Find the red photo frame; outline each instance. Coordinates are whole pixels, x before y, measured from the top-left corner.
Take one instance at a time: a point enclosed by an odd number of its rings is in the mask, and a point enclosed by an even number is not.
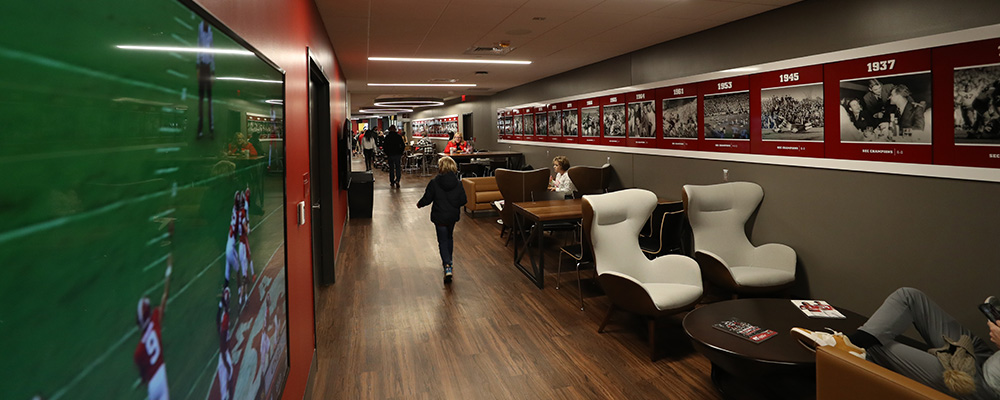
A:
[[[824,84],[823,65],[815,65],[755,74],[750,77],[750,94],[751,116],[751,151],[756,154],[824,158],[824,138],[827,131],[823,84]]]
[[[580,103],[576,101],[560,103],[558,107],[561,113],[560,117],[562,121],[562,132],[561,141],[565,143],[577,143],[579,140],[579,112],[576,106]]]
[[[658,144],[657,135],[658,137],[659,115],[655,89],[626,93],[626,129],[627,145],[631,147],[650,148],[656,148]]]
[[[601,129],[602,125],[600,99],[598,98],[593,98],[575,101],[578,105],[579,123],[579,130],[580,132],[578,142],[584,144],[589,144],[594,145],[602,143]]]
[[[601,144],[615,146],[627,146],[625,110],[626,104],[626,96],[624,93],[615,95],[605,96],[600,99],[601,115]]]
[[[659,147],[664,149],[699,150],[699,136],[701,120],[698,98],[698,83],[689,84],[656,89],[657,107],[660,115],[658,125]]]
[[[990,119],[989,109],[999,107],[1000,83],[1000,38],[997,38],[932,49],[932,71],[934,78],[934,128],[933,163],[938,164],[975,167],[1000,168],[1000,119]],[[950,104],[954,107],[945,107]]]
[[[928,130],[932,125],[919,115],[929,116],[930,110],[920,111],[918,104],[923,103],[931,110],[931,49],[872,56],[829,64],[824,67],[825,82],[824,87],[826,119],[827,124],[825,154],[828,158],[926,164],[932,163],[932,135]],[[894,88],[906,86],[911,93],[906,110],[897,112],[896,100],[892,100]],[[903,127],[907,125],[917,126],[911,121],[918,121],[920,129]],[[904,118],[903,113],[913,117]]]
[[[700,150],[735,153],[750,153],[750,115],[752,115],[750,104],[749,76],[736,76],[728,78],[699,83],[699,107],[700,133],[701,141],[699,146]]]

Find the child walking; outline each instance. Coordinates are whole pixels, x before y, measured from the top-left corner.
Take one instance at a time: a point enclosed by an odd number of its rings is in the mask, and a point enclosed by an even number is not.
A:
[[[421,208],[428,205],[432,205],[430,219],[435,225],[439,249],[444,269],[444,283],[450,283],[453,275],[453,263],[454,225],[461,217],[461,208],[467,201],[466,195],[457,175],[457,164],[451,157],[442,157],[438,162],[439,174],[428,183],[423,196],[417,203],[417,207]]]

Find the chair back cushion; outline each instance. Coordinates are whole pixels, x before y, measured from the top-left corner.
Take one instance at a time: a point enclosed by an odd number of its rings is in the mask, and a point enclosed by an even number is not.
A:
[[[719,256],[731,266],[752,264],[751,255],[754,249],[746,234],[746,222],[759,205],[763,197],[763,190],[758,184],[749,182],[730,182],[704,186],[686,185],[682,188],[686,213],[694,238],[694,251],[707,250]]]
[[[583,194],[598,194],[607,192],[610,185],[612,172],[612,168],[610,164],[605,164],[601,167],[585,166],[572,166],[567,172],[578,193]]]
[[[548,169],[538,169],[527,171],[518,171],[500,168],[496,170],[495,177],[497,186],[503,197],[505,204],[501,213],[501,217],[505,225],[512,226],[513,222],[513,211],[512,204],[517,202],[532,201],[531,194],[534,191],[543,191],[547,189],[548,181],[550,175]]]
[[[586,212],[593,211],[589,228],[589,234],[598,275],[608,272],[616,272],[630,276],[641,282],[646,281],[642,267],[647,265],[648,261],[642,253],[638,244],[639,232],[657,203],[657,198],[654,193],[641,189],[628,189],[605,194],[583,196]]]

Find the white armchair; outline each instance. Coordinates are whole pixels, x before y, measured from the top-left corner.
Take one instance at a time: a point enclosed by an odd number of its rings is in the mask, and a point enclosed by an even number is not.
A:
[[[657,317],[692,309],[702,296],[701,272],[697,263],[691,258],[680,255],[668,255],[651,260],[645,257],[638,244],[639,233],[657,203],[657,196],[649,191],[638,189],[630,189],[604,194],[584,196],[584,222],[588,227],[599,282],[613,303],[598,331],[602,332],[616,309],[620,309],[649,317],[649,337],[651,356],[655,356],[655,327]]]
[[[754,294],[780,292],[791,286],[795,282],[796,252],[788,246],[774,243],[753,247],[746,234],[746,223],[762,201],[763,191],[759,185],[749,182],[731,182],[720,184],[703,186],[687,185],[683,186],[683,200],[694,238],[695,257],[707,279],[713,283],[736,294]]]

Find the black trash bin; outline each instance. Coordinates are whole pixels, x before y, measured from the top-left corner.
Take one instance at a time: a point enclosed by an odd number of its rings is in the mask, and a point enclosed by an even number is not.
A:
[[[374,178],[372,172],[352,172],[348,188],[349,218],[372,218],[373,196]]]

